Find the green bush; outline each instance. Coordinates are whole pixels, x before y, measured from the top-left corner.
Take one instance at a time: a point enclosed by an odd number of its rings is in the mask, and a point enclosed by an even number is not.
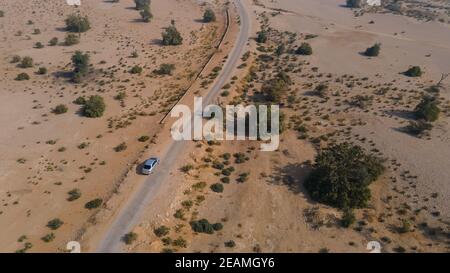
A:
[[[412,77],[420,77],[422,75],[422,71],[420,67],[418,66],[414,66],[412,67],[411,67],[406,71],[403,73],[407,76]]]
[[[21,57],[18,55],[14,55],[11,60],[11,63],[17,63],[21,61]]]
[[[141,16],[143,21],[146,22],[150,22],[150,21],[153,17],[152,13],[151,12],[150,7],[149,5],[145,5],[142,9],[140,13]]]
[[[145,142],[149,140],[150,138],[151,137],[144,135],[146,136],[142,136],[138,138],[138,141],[141,142]]]
[[[76,51],[72,58],[71,58],[73,66],[72,79],[75,82],[80,82],[82,78],[82,77],[86,76],[89,71],[89,61],[90,57],[88,53],[84,54],[80,51]]]
[[[223,227],[222,223],[216,223],[212,225],[213,229],[216,231],[222,230],[223,228]]]
[[[145,6],[150,6],[150,2],[152,1],[149,0],[134,0],[135,4],[135,6],[136,10],[140,10],[145,8]]]
[[[75,189],[70,190],[68,193],[69,197],[68,196],[67,201],[74,201],[80,198],[81,196],[81,192],[80,190],[75,188]]]
[[[90,24],[89,20],[87,16],[82,16],[78,14],[72,14],[67,17],[65,21],[66,25],[66,30],[72,32],[85,32],[90,29]]]
[[[214,229],[212,223],[211,225],[207,219],[202,219],[198,221],[191,221],[190,224],[193,231],[200,233],[212,234],[214,233]]]
[[[167,227],[163,225],[159,227],[155,229],[154,228],[154,233],[157,237],[161,237],[165,236],[169,233],[170,229]]]
[[[206,9],[203,15],[203,21],[206,23],[212,22],[216,21],[216,17],[214,11],[212,9],[208,8],[209,9]]]
[[[235,243],[233,240],[228,241],[224,242],[225,247],[227,247],[231,248],[235,247],[236,244]]]
[[[85,206],[86,209],[93,209],[97,208],[101,206],[103,202],[103,200],[99,198],[95,199],[94,199],[86,203]]]
[[[416,106],[415,111],[415,115],[417,119],[422,119],[428,122],[432,122],[436,121],[439,117],[440,112],[440,108],[438,106],[436,99],[430,96],[424,96],[419,104]]]
[[[52,112],[55,114],[62,114],[67,112],[68,110],[67,106],[63,104],[60,104],[58,105],[54,108]]]
[[[215,192],[219,193],[223,192],[224,187],[223,184],[219,183],[214,183],[216,184],[212,184],[210,187],[213,192]]]
[[[175,69],[175,65],[173,64],[167,64],[165,63],[160,65],[159,69],[154,70],[154,73],[160,75],[172,75],[172,71]]]
[[[79,38],[76,34],[70,33],[65,36],[64,45],[69,46],[74,45],[79,43]]]
[[[81,96],[79,97],[72,102],[76,104],[78,105],[82,105],[86,104],[86,100],[84,96]]]
[[[296,54],[303,55],[312,55],[313,51],[312,48],[309,43],[302,43],[298,49],[296,50]]]
[[[267,40],[267,32],[264,30],[262,30],[257,33],[257,35],[256,42],[261,43],[265,43]]]
[[[55,239],[55,235],[53,233],[49,233],[51,234],[48,234],[41,238],[41,240],[48,243],[49,242],[53,241]]]
[[[304,184],[305,187],[312,199],[338,208],[358,208],[365,207],[371,196],[369,186],[371,182],[375,181],[385,170],[382,160],[370,154],[366,154],[361,147],[347,143],[333,145],[326,149],[319,152],[315,159],[314,167]]]
[[[132,67],[129,72],[132,74],[138,74],[142,73],[143,69],[143,68],[137,65],[136,65]]]
[[[37,74],[42,75],[48,74],[47,73],[48,71],[46,67],[39,67],[38,72],[37,70]]]
[[[105,110],[106,106],[102,97],[98,95],[94,95],[89,97],[89,98],[85,103],[83,108],[83,112],[84,116],[92,118],[101,117],[103,114]]]
[[[30,78],[30,76],[26,73],[21,73],[17,75],[15,79],[15,80],[20,81],[29,80]]]
[[[65,223],[58,218],[56,218],[51,220],[47,223],[47,227],[48,227],[53,230],[56,230],[64,224]]]
[[[352,210],[350,209],[344,209],[343,215],[341,221],[341,225],[346,228],[350,227],[355,221],[356,219],[354,214]]]
[[[138,235],[137,234],[133,232],[130,232],[128,233],[123,236],[123,241],[128,245],[132,244],[135,240],[137,240]]]
[[[170,25],[172,26],[167,27],[163,33],[162,34],[162,39],[163,37],[162,44],[165,45],[181,45],[183,40],[180,33],[178,31],[174,25]]]
[[[44,45],[40,42],[36,42],[34,47],[38,49],[40,49],[44,47]]]
[[[346,6],[350,8],[361,8],[362,6],[362,0],[346,0]]]
[[[127,146],[125,142],[123,142],[121,143],[115,147],[114,146],[114,150],[117,152],[120,152],[126,150],[127,148]]]
[[[367,56],[372,57],[378,56],[380,52],[381,46],[381,44],[379,43],[374,44],[372,47],[367,48],[364,54]]]
[[[417,136],[421,136],[423,134],[427,131],[431,130],[433,126],[432,125],[432,124],[427,122],[423,120],[419,120],[415,121],[410,121],[408,125],[406,127],[406,132],[413,135]]]
[[[51,39],[48,44],[50,46],[56,46],[58,43],[58,39],[59,38],[55,37]]]
[[[20,67],[23,68],[28,68],[33,67],[34,63],[33,65],[33,59],[30,57],[27,56],[25,57],[21,60]]]

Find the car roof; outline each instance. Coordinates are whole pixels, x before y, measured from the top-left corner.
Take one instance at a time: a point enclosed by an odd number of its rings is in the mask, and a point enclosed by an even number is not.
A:
[[[150,165],[151,165],[159,159],[156,158],[151,158],[145,161],[146,166],[147,164]]]

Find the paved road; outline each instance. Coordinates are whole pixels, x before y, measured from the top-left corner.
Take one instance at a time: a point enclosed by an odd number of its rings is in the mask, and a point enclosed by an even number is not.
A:
[[[156,193],[160,187],[165,185],[164,183],[173,167],[172,163],[176,161],[179,154],[183,153],[187,142],[185,141],[171,141],[166,151],[167,151],[161,158],[161,163],[154,172],[140,187],[127,203],[113,222],[97,249],[96,252],[105,253],[109,253],[120,252],[122,244],[121,237],[132,229],[138,222],[142,213],[154,198]],[[234,69],[235,69],[242,54],[249,37],[250,27],[250,20],[246,8],[241,2],[243,0],[235,0],[236,5],[240,16],[240,30],[238,38],[220,74],[209,92],[203,99],[204,105],[211,104],[215,98],[219,95],[221,88],[230,78]]]

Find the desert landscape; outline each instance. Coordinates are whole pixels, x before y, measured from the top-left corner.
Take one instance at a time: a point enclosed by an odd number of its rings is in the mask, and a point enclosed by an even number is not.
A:
[[[293,252],[369,252],[368,242],[379,242],[382,252],[450,252],[450,94],[450,3],[442,0],[398,1],[382,0],[379,6],[372,6],[363,1],[327,0],[276,0],[196,1],[191,0],[145,1],[83,1],[77,8],[59,0],[15,0],[0,3],[0,125],[0,171],[0,252],[67,252],[67,242],[79,241],[82,252],[248,252],[252,253]],[[170,115],[173,106],[192,105],[196,95],[204,98],[205,103],[220,105],[280,105],[280,145],[276,151],[260,151],[261,140],[217,140],[173,141],[170,130],[176,119]],[[142,162],[151,157],[158,157],[161,162],[149,176],[141,175]]]

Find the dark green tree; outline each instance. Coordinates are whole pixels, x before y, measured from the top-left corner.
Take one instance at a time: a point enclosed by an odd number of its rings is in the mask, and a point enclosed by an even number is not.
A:
[[[203,21],[206,23],[212,22],[216,21],[216,17],[214,11],[211,9],[209,8],[205,10],[203,17]]]
[[[85,32],[90,29],[90,24],[89,20],[87,16],[82,16],[78,14],[71,14],[65,19],[66,27],[67,31],[74,32]]]
[[[173,24],[172,25],[166,28],[162,35],[163,40],[162,41],[163,45],[181,45],[183,40],[183,39],[181,35]]]

